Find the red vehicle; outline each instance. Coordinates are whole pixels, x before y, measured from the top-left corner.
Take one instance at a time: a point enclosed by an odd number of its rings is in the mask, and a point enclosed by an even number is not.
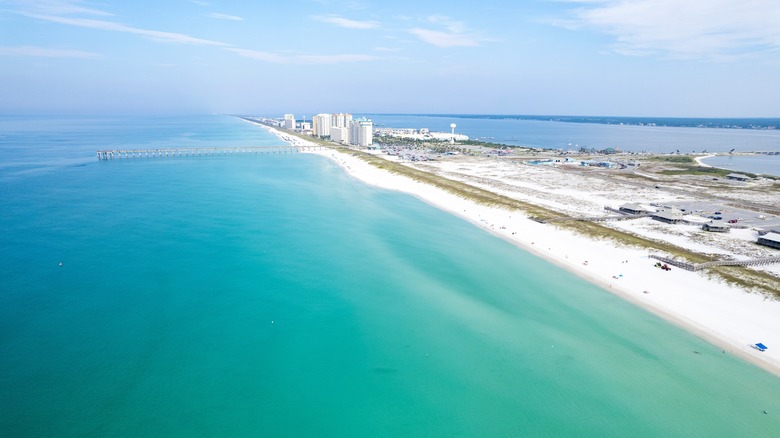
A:
[[[736,223],[739,221],[736,219],[731,219],[733,220],[729,220],[728,223],[734,224],[732,223]]]

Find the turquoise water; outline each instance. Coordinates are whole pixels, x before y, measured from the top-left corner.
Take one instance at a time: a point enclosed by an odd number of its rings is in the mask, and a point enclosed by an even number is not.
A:
[[[96,161],[94,144],[168,143],[203,144],[229,137],[224,144],[259,145],[278,144],[266,131],[231,118],[213,117],[172,119],[2,120],[0,195],[3,232],[0,236],[0,435],[14,436],[771,436],[780,428],[780,379],[737,359],[579,279],[413,197],[366,186],[348,177],[328,159],[304,154]]]

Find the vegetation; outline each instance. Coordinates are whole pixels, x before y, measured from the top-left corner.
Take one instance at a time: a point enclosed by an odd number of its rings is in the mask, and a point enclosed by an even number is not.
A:
[[[777,299],[780,298],[780,282],[777,277],[765,271],[761,271],[734,266],[719,266],[710,269],[712,274],[722,279],[731,284],[747,289],[757,289],[763,292],[768,293]]]
[[[655,161],[674,163],[685,164],[691,164],[695,163],[694,158],[687,156],[656,156],[649,159]]]
[[[639,179],[650,182],[656,183],[659,181],[658,180],[642,174],[632,173],[616,173],[615,175],[618,177],[622,178],[633,179]]]
[[[727,175],[735,172],[731,170],[712,167],[708,167],[693,165],[689,166],[685,166],[677,169],[670,169],[659,171],[658,173],[669,175],[697,175],[725,177]],[[746,172],[738,172],[751,178],[763,178],[777,181],[780,177],[777,177],[769,175],[762,175]]]
[[[723,169],[711,167],[697,166],[686,166],[682,168],[662,170],[657,173],[668,175],[701,175],[717,177],[724,177],[733,172],[727,169]]]
[[[381,136],[374,136],[374,143],[389,146],[394,146],[405,147],[403,146],[419,147],[429,145],[432,143],[439,145],[441,142],[433,140],[434,141],[424,141],[419,139],[411,138],[406,138],[385,135]]]
[[[697,163],[693,157],[676,155],[674,156],[655,156],[648,159],[651,161],[674,164],[675,169],[670,169],[662,170],[657,173],[667,175],[698,175],[718,177],[723,177],[735,171],[713,167],[702,166]],[[780,180],[780,177],[768,175],[760,175],[747,172],[737,172],[752,178],[758,178],[760,177],[773,180]]]
[[[473,146],[477,146],[495,149],[534,150],[538,151],[545,150],[542,148],[535,148],[528,146],[524,146],[510,145],[490,142],[478,140],[468,140],[458,141],[458,144]]]

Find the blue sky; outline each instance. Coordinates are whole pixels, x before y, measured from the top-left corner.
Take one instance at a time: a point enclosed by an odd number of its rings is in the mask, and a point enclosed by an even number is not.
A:
[[[378,1],[307,0],[283,2],[196,0],[121,1],[111,0],[0,0],[0,113],[195,113],[310,114],[320,112],[385,113],[465,113],[722,117],[780,117],[780,0],[678,0]]]

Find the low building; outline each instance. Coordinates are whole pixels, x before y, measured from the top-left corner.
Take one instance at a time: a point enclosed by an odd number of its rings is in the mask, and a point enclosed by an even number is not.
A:
[[[630,214],[636,214],[651,213],[652,211],[645,207],[641,205],[628,203],[623,205],[619,207],[619,211]]]
[[[666,223],[673,224],[677,224],[683,221],[682,216],[680,213],[673,211],[665,210],[654,213],[651,217],[652,219]]]
[[[706,223],[702,225],[702,229],[706,231],[713,232],[720,232],[725,233],[730,232],[731,227],[727,224],[710,222],[712,223]]]
[[[743,181],[747,181],[751,179],[749,176],[742,174],[735,173],[731,173],[731,174],[726,175],[726,178],[730,180]]]
[[[774,232],[770,232],[765,235],[758,238],[757,243],[763,245],[771,247],[776,249],[780,249],[780,234]]]

